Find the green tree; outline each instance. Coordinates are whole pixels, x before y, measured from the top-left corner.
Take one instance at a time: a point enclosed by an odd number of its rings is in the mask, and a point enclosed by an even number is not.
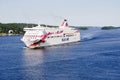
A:
[[[0,33],[2,33],[2,28],[0,26]]]

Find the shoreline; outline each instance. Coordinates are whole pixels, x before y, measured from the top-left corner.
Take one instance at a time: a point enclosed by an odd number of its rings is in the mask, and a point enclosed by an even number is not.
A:
[[[21,35],[23,34],[10,34],[4,33],[0,33],[0,37],[3,36],[12,36]]]

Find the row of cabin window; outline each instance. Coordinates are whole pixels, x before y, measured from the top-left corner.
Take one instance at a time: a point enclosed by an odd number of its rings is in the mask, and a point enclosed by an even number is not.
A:
[[[46,38],[55,38],[62,37],[62,35],[60,36],[49,36]],[[75,35],[69,35],[63,34],[63,37],[71,37]],[[35,39],[37,37],[32,37],[30,38]]]
[[[46,38],[53,38],[64,37],[71,37],[75,35],[65,35],[64,33],[62,37],[62,35],[60,36],[49,36]]]
[[[49,36],[46,38],[56,38],[61,37],[63,36]]]
[[[64,35],[64,37],[71,37],[75,35],[73,35]]]

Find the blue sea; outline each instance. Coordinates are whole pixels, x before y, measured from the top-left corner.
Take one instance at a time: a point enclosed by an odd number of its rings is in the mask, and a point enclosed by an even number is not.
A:
[[[0,80],[120,80],[120,29],[106,30],[102,30],[99,28],[91,28],[88,30],[82,30],[81,33],[81,41],[76,43],[64,44],[65,45],[54,46],[37,49],[30,49],[26,48],[24,44],[20,41],[23,35],[19,36],[8,36],[0,37]]]

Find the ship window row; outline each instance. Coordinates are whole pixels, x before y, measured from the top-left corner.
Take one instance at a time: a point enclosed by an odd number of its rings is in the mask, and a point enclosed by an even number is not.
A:
[[[64,37],[70,37],[74,36],[74,34],[63,34]]]
[[[54,36],[49,36],[46,38],[53,38],[64,37],[71,37],[76,35],[71,34],[73,35],[63,34],[63,37],[62,35]]]
[[[75,35],[73,35],[65,35],[65,37],[71,37]]]
[[[46,38],[56,38],[61,37],[63,36],[49,36]]]

